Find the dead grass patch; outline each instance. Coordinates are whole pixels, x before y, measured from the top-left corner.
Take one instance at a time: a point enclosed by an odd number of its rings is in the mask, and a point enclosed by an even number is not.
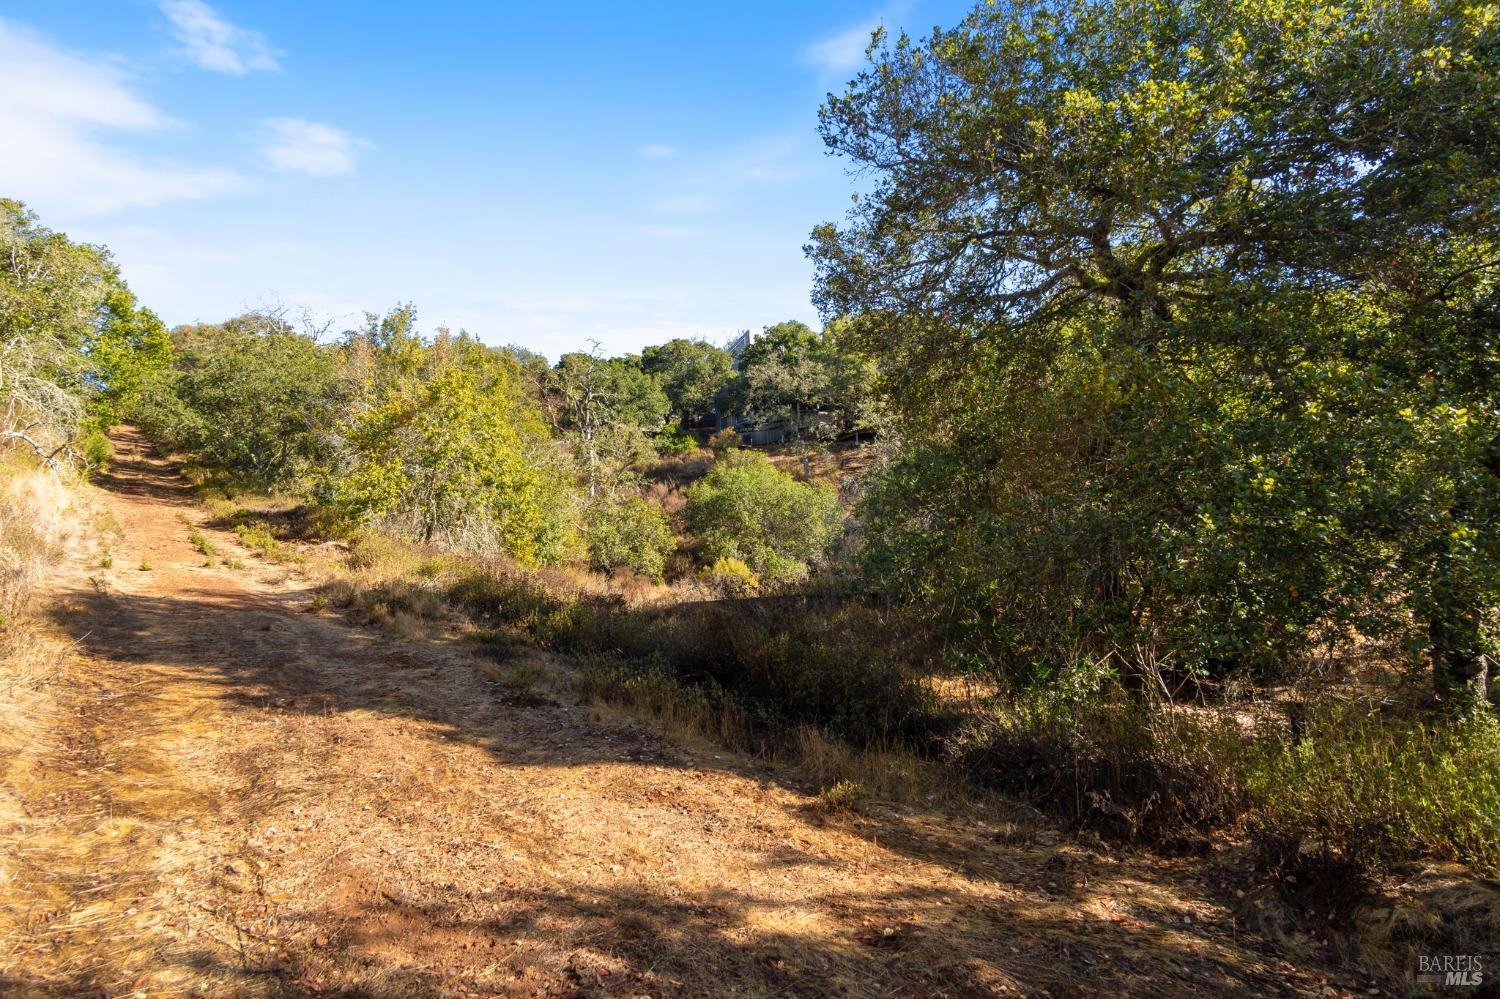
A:
[[[12,460],[0,463],[0,623],[23,612],[40,582],[69,548],[87,548],[90,534],[88,513],[79,498],[76,485],[66,474],[32,467]]]

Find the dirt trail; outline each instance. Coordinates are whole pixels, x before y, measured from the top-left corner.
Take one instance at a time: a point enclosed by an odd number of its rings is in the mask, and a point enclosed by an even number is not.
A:
[[[1231,913],[1180,862],[1094,850],[1043,826],[1001,828],[893,807],[830,820],[781,775],[728,753],[668,747],[640,729],[563,698],[506,699],[462,644],[400,640],[312,610],[308,586],[279,567],[255,562],[209,524],[174,469],[126,431],[116,436],[118,462],[96,497],[123,531],[108,569],[78,557],[53,587],[51,620],[75,645],[56,692],[57,724],[7,784],[26,803],[27,820],[0,830],[0,846],[23,860],[5,896],[22,901],[0,943],[0,993],[7,995],[647,995],[1330,994],[1358,984],[1285,964],[1234,930]],[[249,568],[236,569],[192,547],[189,524]]]

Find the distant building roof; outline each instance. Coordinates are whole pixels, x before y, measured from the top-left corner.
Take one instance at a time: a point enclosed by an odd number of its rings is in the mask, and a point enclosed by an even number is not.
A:
[[[738,335],[727,347],[728,351],[738,360],[743,351],[747,349],[759,335],[755,332],[750,330],[745,330]]]

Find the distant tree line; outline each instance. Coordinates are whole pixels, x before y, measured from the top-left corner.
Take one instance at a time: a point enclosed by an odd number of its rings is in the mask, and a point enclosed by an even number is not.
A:
[[[665,510],[642,497],[642,468],[660,456],[693,450],[698,442],[681,427],[715,410],[746,375],[725,350],[700,341],[676,340],[634,356],[606,357],[597,349],[565,354],[554,364],[523,348],[486,346],[465,333],[440,329],[428,337],[418,333],[414,307],[405,303],[341,333],[297,327],[282,311],[255,312],[220,323],[182,326],[172,331],[162,360],[134,392],[135,404],[121,416],[137,421],[166,446],[198,457],[242,487],[303,495],[349,525],[367,525],[423,543],[537,565],[586,561],[603,570],[624,566],[660,580],[681,545],[700,543],[707,563],[736,557],[757,580],[784,582],[801,578],[825,559],[843,520],[829,489],[799,482],[771,466],[727,457],[714,483],[689,497],[690,516],[675,525]],[[815,510],[814,524],[786,510]],[[803,326],[798,336],[819,339]]]

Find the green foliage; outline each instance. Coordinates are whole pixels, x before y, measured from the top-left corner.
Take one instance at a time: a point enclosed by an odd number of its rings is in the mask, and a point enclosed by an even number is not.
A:
[[[173,360],[173,345],[166,327],[154,313],[139,305],[134,295],[122,284],[110,289],[105,299],[103,321],[89,351],[92,374],[100,389],[94,405],[104,425],[120,421],[149,419],[149,397],[167,374]]]
[[[169,445],[192,452],[240,486],[291,490],[314,501],[325,528],[372,523],[406,537],[483,554],[505,554],[530,565],[570,558],[577,549],[572,472],[554,444],[522,362],[514,351],[491,351],[465,335],[439,329],[429,341],[417,334],[415,309],[403,304],[382,315],[368,314],[363,327],[328,345],[294,331],[276,315],[249,315],[218,326],[183,327],[173,332],[177,350],[167,377],[148,379],[137,403],[152,434]],[[250,523],[238,527],[244,543],[273,557],[275,538]]]
[[[762,454],[736,451],[716,461],[709,473],[689,488],[687,513],[690,527],[701,539],[704,551],[711,560],[727,557],[740,559],[766,580],[787,581],[805,577],[811,567],[822,562],[841,529],[841,516],[834,490],[824,485],[801,483],[775,468]]]
[[[144,406],[147,429],[158,439],[199,456],[244,484],[259,488],[289,487],[309,477],[329,456],[330,415],[342,388],[333,351],[294,331],[274,315],[250,314],[218,325],[182,327],[174,331],[177,358],[172,376],[159,384]]]
[[[234,532],[241,544],[265,558],[275,561],[281,558],[283,546],[267,524],[260,521],[248,521],[235,525]],[[203,554],[210,557],[214,552],[200,548]]]
[[[1192,677],[1267,676],[1306,659],[1315,640],[1404,631],[1415,616],[1446,694],[1474,679],[1493,652],[1500,585],[1500,366],[1494,365],[1493,332],[1500,309],[1500,176],[1493,11],[1448,0],[1415,5],[1176,0],[1023,1],[978,7],[957,29],[883,42],[866,72],[822,110],[824,139],[875,181],[845,222],[813,233],[821,303],[884,371],[904,444],[865,507],[870,570],[890,588],[917,598],[979,656],[1012,677],[1137,647]]]
[[[93,472],[107,467],[112,455],[112,447],[100,420],[90,419],[80,429],[80,433],[73,445],[73,450],[81,459],[85,467]]]
[[[638,357],[602,358],[594,354],[576,352],[563,355],[553,370],[553,384],[563,411],[562,425],[584,431],[588,428],[623,426],[644,430],[660,428],[666,418],[670,404],[657,378],[644,369]]]
[[[831,814],[862,811],[868,796],[868,789],[861,783],[845,779],[836,782],[820,792],[818,798],[818,807],[820,811]]]
[[[211,558],[217,555],[217,550],[205,535],[195,527],[189,530],[189,540],[194,549],[207,558]]]
[[[1500,870],[1500,722],[1490,712],[1477,712],[1461,720],[1424,726],[1385,719],[1363,705],[1321,709],[1296,739],[1272,740],[1249,771],[1249,786],[1258,803],[1257,835],[1284,850],[1308,851],[1374,867],[1427,857],[1462,861],[1484,871]]]
[[[662,429],[670,405],[657,377],[645,371],[637,357],[604,359],[596,352],[564,354],[546,380],[548,404],[553,409],[558,426],[568,435],[586,475],[590,498],[616,487],[627,467],[650,456],[652,449],[647,434]]]
[[[141,382],[164,365],[168,354],[164,331],[154,315],[137,306],[105,250],[69,241],[65,235],[47,229],[19,202],[0,198],[0,446],[23,446],[52,465],[71,454],[92,465],[102,463],[101,433],[135,395]]]
[[[705,416],[713,411],[716,397],[733,375],[734,361],[729,352],[700,340],[691,340],[678,338],[658,346],[647,347],[642,354],[641,363],[643,371],[657,378],[676,418],[683,423]]]
[[[691,434],[677,427],[671,427],[654,435],[653,442],[658,453],[665,456],[679,456],[695,451],[698,445],[696,438]]]
[[[717,592],[728,597],[744,597],[753,595],[760,591],[761,579],[745,562],[740,559],[728,556],[720,556],[711,565],[702,567],[698,576]]]
[[[722,459],[734,451],[739,449],[743,443],[743,438],[740,432],[731,427],[726,427],[713,434],[709,441],[709,447],[716,459]]]
[[[784,427],[794,436],[828,437],[866,422],[873,416],[874,369],[866,358],[855,351],[847,338],[840,335],[847,324],[838,321],[819,334],[800,321],[787,321],[768,327],[741,352],[735,377],[725,383],[718,400],[726,411],[760,423]]]
[[[667,559],[676,548],[676,541],[669,519],[659,507],[638,496],[629,496],[619,500],[596,503],[589,511],[587,521],[587,543],[591,561],[596,568],[607,570],[622,566],[631,568],[660,582],[664,575]]]
[[[408,537],[482,553],[506,554],[527,565],[564,559],[574,548],[572,506],[565,470],[560,467],[541,416],[524,387],[515,358],[461,338],[426,348],[416,341],[382,342],[359,394],[362,401],[341,428],[346,468],[331,484],[334,503],[358,522],[377,522]]]

